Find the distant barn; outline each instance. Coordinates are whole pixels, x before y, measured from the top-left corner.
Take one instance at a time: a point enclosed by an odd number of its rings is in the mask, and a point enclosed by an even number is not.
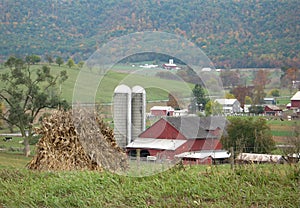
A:
[[[153,106],[150,110],[150,114],[153,116],[173,116],[174,114],[174,108],[173,108],[169,106]]]
[[[197,152],[206,150],[209,151],[221,150],[222,146],[220,141],[220,137],[224,129],[226,121],[223,117],[190,117],[163,117],[139,135],[134,141],[127,145],[126,150],[129,156],[135,157],[139,149],[141,157],[154,156],[158,158],[164,158],[172,160],[177,157],[178,158],[186,158],[186,156],[182,157],[183,153],[187,155],[191,152]]]

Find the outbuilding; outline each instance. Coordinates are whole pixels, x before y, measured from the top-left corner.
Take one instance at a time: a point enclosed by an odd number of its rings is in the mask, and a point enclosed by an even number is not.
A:
[[[228,151],[224,150],[202,150],[204,151],[192,152],[185,152],[175,156],[176,157],[182,159],[183,164],[187,165],[204,164],[220,164],[226,162],[229,158],[231,154]]]
[[[282,115],[282,108],[281,110],[278,106],[272,105],[267,105],[264,107],[264,111],[265,115],[280,116]]]
[[[298,91],[298,92],[294,94],[294,95],[291,99],[291,108],[294,109],[300,109],[300,91]]]
[[[150,110],[150,114],[153,116],[173,116],[174,114],[174,108],[173,108],[169,106],[153,106]]]
[[[221,150],[222,146],[220,141],[220,137],[227,123],[226,119],[222,117],[191,117],[187,116],[183,117],[163,117],[139,135],[139,137],[129,144],[127,145],[126,150],[129,156],[135,156],[138,149],[140,152],[140,156],[144,157],[151,156],[155,156],[158,158],[164,158],[172,160],[175,158],[175,155],[179,155],[186,152],[194,152],[206,150]]]

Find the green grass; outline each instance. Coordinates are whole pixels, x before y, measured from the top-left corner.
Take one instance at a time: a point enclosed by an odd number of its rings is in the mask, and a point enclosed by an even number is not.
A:
[[[290,137],[294,136],[294,132],[290,131],[283,131],[273,130],[275,131],[271,131],[273,136],[289,137]]]
[[[274,125],[285,126],[291,127],[296,125],[300,125],[300,120],[292,120],[290,121],[286,120],[282,121],[279,119],[277,120],[269,120],[266,122],[270,125]]]
[[[115,87],[121,84],[125,84],[131,87],[138,85],[144,87],[147,93],[147,100],[164,100],[168,99],[168,92],[177,92],[186,97],[190,96],[193,85],[184,83],[184,82],[161,79],[157,77],[155,77],[153,72],[145,71],[133,73],[135,71],[125,67],[117,65],[106,73],[104,77],[94,70],[90,71],[87,73],[81,73],[81,79],[83,82],[80,89],[85,93],[83,95],[79,94],[77,96],[88,97],[87,99],[95,95],[93,94],[84,95],[88,93],[91,93],[92,90],[96,89],[95,102],[106,103],[112,102],[113,94]],[[57,65],[51,65],[51,70],[54,75],[58,74],[62,69],[67,71],[68,78],[59,88],[61,87],[62,92],[61,97],[65,99],[69,102],[73,101],[74,86],[77,81],[80,70],[77,68],[69,68],[65,66],[58,67]],[[31,65],[32,70],[36,70],[36,69],[41,67],[41,65]],[[1,69],[0,73],[4,72],[7,69]],[[94,86],[96,87],[89,88],[89,86]],[[0,85],[1,88],[1,82]]]
[[[8,169],[0,168],[0,206],[9,207],[298,207],[299,203],[299,165],[295,166],[285,165],[252,165],[237,167],[234,172],[226,165],[224,166],[194,166],[182,168],[176,167],[167,171],[148,177],[129,177],[117,175],[107,172],[78,171],[74,172],[37,172],[24,169],[10,168]]]
[[[20,169],[25,168],[26,164],[31,160],[31,157],[25,157],[23,154],[19,153],[15,154],[17,153],[5,152],[0,152],[0,169]]]
[[[23,154],[23,150],[24,146],[22,142],[23,140],[23,138],[21,137],[12,137],[12,140],[10,141],[3,141],[3,138],[5,137],[0,137],[0,149],[2,149],[1,151],[5,153],[16,154]],[[35,152],[35,145],[33,144],[31,145],[30,146],[31,154],[33,155]],[[34,141],[36,142],[37,140],[35,139],[31,141],[33,142]]]

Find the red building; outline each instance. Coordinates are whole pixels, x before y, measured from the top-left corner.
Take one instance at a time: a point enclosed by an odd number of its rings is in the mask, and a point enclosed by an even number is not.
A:
[[[226,120],[221,117],[166,117],[159,120],[146,130],[139,135],[139,137],[129,144],[127,146],[127,153],[131,156],[135,156],[137,149],[140,149],[140,157],[155,156],[158,158],[174,159],[175,155],[179,155],[186,152],[193,152],[207,150],[221,150],[222,146],[220,142],[220,137],[226,124]]]
[[[282,108],[281,110],[278,106],[272,105],[266,105],[264,108],[264,113],[267,115],[279,116],[282,115]]]
[[[154,116],[173,116],[174,114],[174,109],[172,107],[168,106],[153,106],[150,110],[150,114]]]
[[[294,109],[300,109],[300,91],[298,91],[291,99],[291,108]]]

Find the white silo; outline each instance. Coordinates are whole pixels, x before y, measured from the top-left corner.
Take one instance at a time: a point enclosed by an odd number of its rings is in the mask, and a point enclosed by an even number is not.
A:
[[[125,148],[127,144],[131,143],[131,89],[127,86],[122,84],[116,87],[114,93],[114,124],[114,133],[117,144],[122,148]]]
[[[146,126],[146,101],[146,93],[144,89],[140,86],[134,86],[132,89],[132,100],[131,104],[132,112],[132,140],[136,139],[140,133],[144,131]]]

